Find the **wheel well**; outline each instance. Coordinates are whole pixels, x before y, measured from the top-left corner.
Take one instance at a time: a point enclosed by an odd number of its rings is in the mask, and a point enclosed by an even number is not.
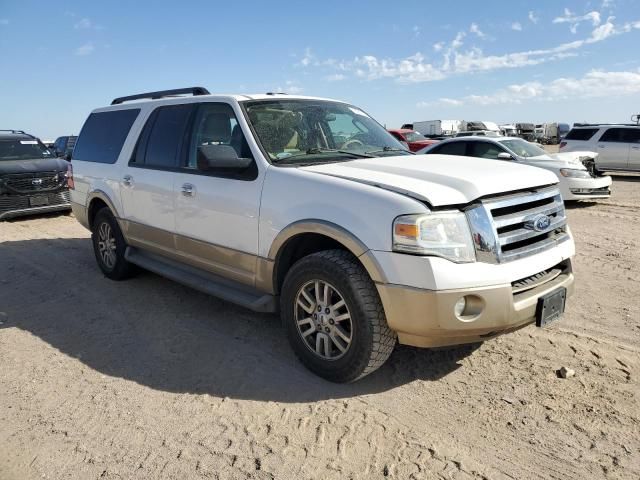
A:
[[[293,264],[304,257],[317,252],[327,250],[341,250],[350,251],[343,244],[332,238],[321,234],[313,233],[303,233],[293,237],[287,241],[281,249],[276,258],[276,264],[274,270],[274,286],[277,294],[279,293],[287,273]]]
[[[87,219],[90,227],[93,227],[93,222],[96,215],[98,211],[105,207],[108,208],[108,205],[102,200],[98,198],[94,198],[90,203],[88,211],[88,215]]]

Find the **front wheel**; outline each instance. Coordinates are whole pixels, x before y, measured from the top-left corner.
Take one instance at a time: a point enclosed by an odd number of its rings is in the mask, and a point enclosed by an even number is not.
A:
[[[330,250],[316,253],[303,258],[292,267],[285,278],[281,298],[281,310],[290,342],[295,352],[305,366],[318,375],[333,382],[352,382],[376,370],[386,361],[392,352],[396,342],[396,333],[389,329],[378,293],[373,282],[357,259],[347,252],[339,250]]]

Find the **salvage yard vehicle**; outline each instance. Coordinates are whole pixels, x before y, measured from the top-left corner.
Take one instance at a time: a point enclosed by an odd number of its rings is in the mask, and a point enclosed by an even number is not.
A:
[[[479,342],[533,323],[541,327],[560,317],[573,287],[572,259],[575,249],[555,175],[541,169],[474,158],[412,155],[364,110],[340,101],[281,94],[241,95],[211,95],[202,86],[122,97],[90,114],[78,138],[72,161],[72,207],[78,221],[91,231],[97,265],[106,277],[120,281],[132,275],[136,265],[226,300],[263,312],[279,312],[293,350],[308,369],[331,381],[347,382],[359,379],[383,365],[397,342],[422,348]]]
[[[494,138],[468,137],[446,140],[435,146],[426,148],[418,152],[419,154],[436,155],[462,155],[472,157],[498,160],[515,161],[519,163],[548,170],[554,173],[559,180],[559,186],[564,200],[579,200],[603,198],[608,198],[611,194],[612,179],[608,176],[594,176],[585,165],[598,155],[592,152],[578,152],[574,155],[570,154],[549,154],[538,146],[517,137],[500,137]]]
[[[63,137],[58,137],[54,143],[53,148],[54,154],[59,157],[68,158],[71,154],[75,145],[78,136],[61,136]]]
[[[0,130],[0,220],[26,215],[36,214],[59,211],[67,211],[71,209],[69,193],[67,186],[67,162],[55,157],[49,149],[36,137],[21,130]]]
[[[591,150],[598,153],[593,165],[594,173],[599,174],[608,171],[619,171],[640,172],[640,125],[636,124],[575,124],[573,128],[566,136],[560,144],[560,153]]]
[[[407,144],[409,151],[414,152],[436,143],[438,142],[438,140],[430,139],[413,130],[407,129],[389,129],[388,132],[392,134],[396,139]]]

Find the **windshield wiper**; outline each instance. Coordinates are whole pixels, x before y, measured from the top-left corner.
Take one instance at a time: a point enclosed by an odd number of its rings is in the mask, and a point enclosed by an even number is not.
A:
[[[387,146],[386,146],[379,150],[370,151],[366,152],[365,153],[369,155],[373,155],[377,153],[390,152],[402,152],[407,153],[412,155],[416,154],[405,149],[396,148]]]
[[[374,158],[372,155],[353,152],[345,150],[322,148],[310,148],[305,152],[278,159],[273,159],[272,162],[275,163],[285,164],[300,158],[301,157],[306,157],[307,155],[332,154],[350,155],[353,158]]]

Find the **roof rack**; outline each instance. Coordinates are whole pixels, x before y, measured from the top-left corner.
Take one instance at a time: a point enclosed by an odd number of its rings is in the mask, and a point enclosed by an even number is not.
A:
[[[128,101],[143,99],[157,99],[179,95],[190,94],[194,96],[209,95],[210,93],[205,87],[191,87],[189,88],[176,89],[150,92],[128,96],[115,98],[111,103],[111,105],[121,104]]]
[[[0,129],[0,132],[9,132],[13,134],[23,134],[28,135],[23,130],[5,129]]]
[[[637,126],[640,124],[636,123],[574,123],[573,126],[576,127],[586,127],[611,126]]]
[[[275,95],[287,95],[287,93],[283,92],[266,92],[266,95],[272,96]]]

